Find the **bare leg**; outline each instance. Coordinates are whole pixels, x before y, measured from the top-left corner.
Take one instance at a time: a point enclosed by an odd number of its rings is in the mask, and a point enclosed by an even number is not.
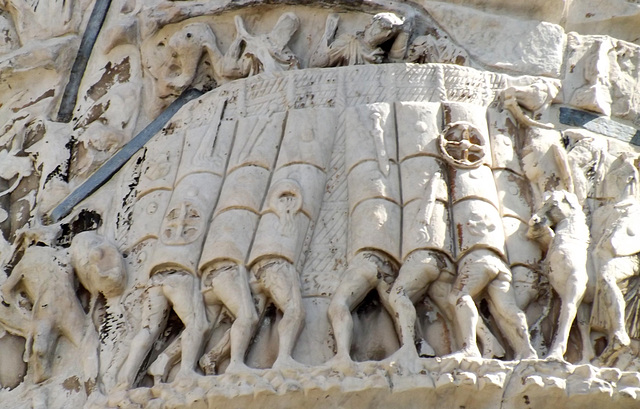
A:
[[[205,334],[209,326],[207,321],[203,299],[201,295],[199,280],[193,276],[188,274],[181,273],[167,276],[162,285],[163,290],[165,295],[173,305],[173,309],[185,326],[184,330],[181,335],[182,341],[182,347],[181,366],[177,377],[194,376],[196,364],[202,352],[202,346]]]
[[[60,304],[57,307],[57,316],[62,318],[58,324],[62,334],[75,346],[79,349],[82,361],[84,376],[84,380],[96,380],[99,373],[99,350],[100,346],[99,335],[92,325],[87,326],[87,316],[84,312],[80,304],[77,300],[75,292],[69,287],[69,299],[70,301],[68,305]]]
[[[595,353],[591,342],[590,331],[590,315],[591,313],[590,308],[591,306],[582,302],[578,308],[577,318],[578,326],[581,336],[583,345],[582,352],[582,357],[581,362],[586,364],[591,362],[591,360],[595,357]]]
[[[337,364],[345,364],[348,368],[351,364],[350,351],[353,328],[353,322],[350,310],[363,300],[367,293],[376,286],[377,280],[377,267],[374,262],[366,259],[363,253],[359,253],[351,262],[351,265],[345,273],[344,277],[334,294],[328,309],[328,316],[333,329],[336,343],[337,355],[330,361]]]
[[[415,326],[417,317],[414,302],[425,294],[430,284],[437,279],[440,273],[440,269],[436,259],[429,251],[419,251],[410,255],[405,262],[399,272],[398,277],[389,294],[389,312],[392,317],[396,317],[395,322],[402,347],[391,357],[400,361],[414,361],[419,357],[415,345]],[[432,347],[425,343],[428,355],[435,356],[435,352]]]
[[[501,330],[514,350],[516,355],[516,360],[523,359],[533,359],[537,358],[537,353],[533,348],[529,338],[528,327],[525,315],[517,306],[510,280],[511,280],[510,274],[505,271],[500,271],[496,279],[491,282],[488,287],[488,293],[491,298],[492,313],[497,318],[497,322]],[[502,263],[501,261],[496,258],[497,262]],[[508,268],[505,264],[503,268]]]
[[[479,318],[479,314],[473,298],[483,290],[495,275],[491,271],[487,269],[485,263],[482,263],[487,256],[483,256],[484,251],[475,251],[481,254],[470,254],[464,257],[460,264],[457,278],[449,297],[449,301],[454,307],[455,322],[460,336],[462,356],[481,357],[476,341],[477,329]]]
[[[54,328],[54,323],[52,318],[41,318],[35,322],[35,333],[33,337],[32,349],[29,363],[34,369],[34,383],[40,383],[50,378],[51,374],[51,365],[55,351],[59,335]]]
[[[606,293],[606,298],[605,298],[609,313],[611,326],[609,344],[616,342],[623,346],[628,346],[630,343],[630,339],[627,333],[625,325],[625,304],[624,297],[614,277],[610,277],[606,272],[603,274],[602,281],[606,284],[601,287]]]
[[[304,323],[305,312],[302,303],[299,278],[293,265],[283,260],[269,266],[265,272],[264,281],[265,288],[276,307],[283,312],[283,317],[278,325],[279,343],[279,349],[278,358],[272,367],[276,368],[299,365],[293,360],[292,355],[295,342],[297,339]]]
[[[568,283],[565,287],[565,293],[561,297],[562,304],[560,314],[558,320],[558,328],[551,347],[547,356],[547,358],[562,360],[567,348],[567,345],[570,329],[576,316],[578,308],[584,294],[584,289],[586,289],[586,282],[582,289],[576,287],[575,283]]]
[[[127,389],[133,385],[137,373],[143,361],[160,332],[165,327],[169,305],[159,286],[155,286],[147,289],[144,300],[143,305],[142,327],[132,341],[128,355],[118,374],[118,382],[117,389]]]
[[[156,359],[148,369],[147,373],[152,376],[154,380],[154,384],[158,384],[165,381],[171,367],[180,360],[182,352],[182,337],[180,336],[171,342],[171,343]]]
[[[454,309],[454,305],[450,304],[449,295],[453,286],[447,279],[443,280],[444,274],[441,274],[439,279],[431,285],[428,291],[428,295],[436,305],[445,315],[448,319],[452,321],[455,314]],[[479,317],[476,330],[477,334],[477,338],[481,341],[482,347],[482,357],[488,359],[495,357],[504,357],[506,352],[500,343],[486,325],[484,321]],[[455,281],[452,277],[451,282]],[[452,275],[450,272],[446,275]]]
[[[225,358],[230,356],[231,347],[230,336],[231,329],[228,329],[223,335],[216,345],[212,348],[200,359],[199,363],[206,375],[216,375],[216,365]]]
[[[245,371],[249,369],[244,363],[244,358],[258,321],[258,316],[253,303],[249,286],[247,270],[242,266],[225,271],[221,272],[211,281],[211,286],[215,296],[234,315],[235,319],[231,327],[230,334],[230,362],[225,372],[228,373]]]

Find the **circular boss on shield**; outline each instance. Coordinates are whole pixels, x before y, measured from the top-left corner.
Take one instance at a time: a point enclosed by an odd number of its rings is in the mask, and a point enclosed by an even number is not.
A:
[[[463,121],[458,121],[449,124],[440,136],[439,140],[440,144],[440,148],[445,160],[454,166],[462,168],[475,168],[480,166],[485,155],[484,147],[485,145],[485,139],[477,128],[469,122]]]

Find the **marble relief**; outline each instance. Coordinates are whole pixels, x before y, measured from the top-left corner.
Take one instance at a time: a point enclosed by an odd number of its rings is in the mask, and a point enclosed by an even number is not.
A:
[[[636,97],[639,45],[602,35],[563,34],[565,63],[547,76],[485,64],[460,36],[457,40],[417,2],[377,2],[369,8],[345,5],[242,4],[233,7],[177,2],[153,9],[134,0],[114,0],[84,75],[71,122],[53,121],[53,93],[22,107],[20,94],[8,102],[14,113],[0,113],[0,264],[0,363],[0,407],[32,408],[206,408],[262,405],[258,395],[275,407],[303,406],[326,391],[327,404],[356,391],[391,404],[393,396],[425,396],[425,402],[446,407],[465,406],[443,401],[443,390],[454,386],[479,398],[467,407],[542,407],[542,400],[557,392],[567,407],[585,407],[575,395],[632,408],[640,398],[640,191],[640,148]],[[131,151],[104,186],[90,186],[94,175],[103,171],[193,87],[204,94],[178,109],[141,149]],[[20,4],[11,1],[0,22],[7,27],[4,51],[14,60],[26,43]],[[82,2],[61,2],[63,19],[42,38],[78,35]],[[74,195],[85,195],[61,220],[52,219],[52,210]],[[2,67],[17,85],[28,75]],[[37,76],[43,61],[22,62]],[[371,407],[370,402],[351,400],[347,407]],[[540,37],[540,46],[556,43]]]

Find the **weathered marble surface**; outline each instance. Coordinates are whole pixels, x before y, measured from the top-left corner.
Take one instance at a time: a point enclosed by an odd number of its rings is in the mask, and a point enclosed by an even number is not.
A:
[[[258,0],[195,2],[112,0],[84,72],[70,73],[77,51],[97,26],[89,17],[94,1],[5,1],[0,13],[0,219],[0,408],[406,407],[543,408],[552,400],[564,407],[637,407],[640,401],[640,191],[639,6],[633,2],[485,1],[262,2]],[[185,104],[104,186],[91,186],[90,174],[114,165],[108,161],[184,93],[196,88],[205,94]],[[62,123],[61,101],[70,74],[81,80],[71,121]],[[71,194],[93,191],[69,212],[59,205]]]

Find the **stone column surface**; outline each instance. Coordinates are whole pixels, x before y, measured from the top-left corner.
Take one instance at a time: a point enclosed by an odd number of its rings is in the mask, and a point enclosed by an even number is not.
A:
[[[204,0],[0,0],[0,409],[440,408],[453,409],[639,408],[640,404],[640,2],[629,0],[367,0]]]

